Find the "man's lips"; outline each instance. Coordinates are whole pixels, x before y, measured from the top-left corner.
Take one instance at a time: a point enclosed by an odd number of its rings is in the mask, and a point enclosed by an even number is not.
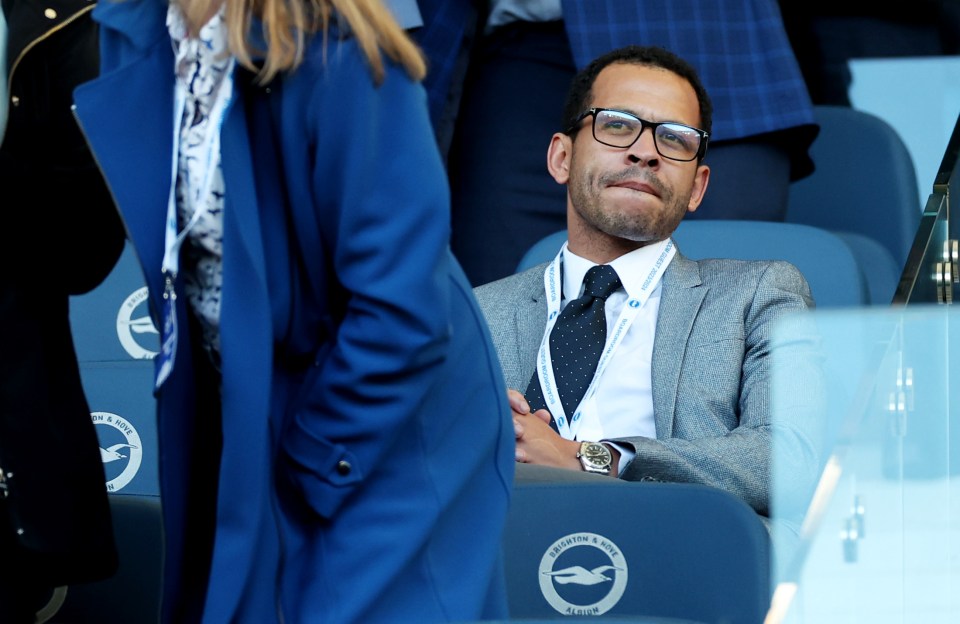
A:
[[[636,191],[647,193],[660,198],[660,192],[652,185],[638,181],[625,180],[611,184],[611,187],[625,188]]]

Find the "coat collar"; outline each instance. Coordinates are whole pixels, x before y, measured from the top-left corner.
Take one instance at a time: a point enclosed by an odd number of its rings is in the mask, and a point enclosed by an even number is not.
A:
[[[94,18],[102,27],[116,31],[125,36],[131,46],[141,51],[149,50],[159,39],[168,37],[166,18],[170,0],[104,0],[98,3],[93,13]],[[267,46],[261,22],[256,18],[252,18],[247,37],[253,50],[266,50]],[[335,20],[330,26],[328,37],[335,38],[346,29]],[[254,54],[251,60],[256,64],[263,60],[262,55]]]
[[[98,3],[93,13],[94,18],[104,28],[116,31],[124,35],[132,47],[141,51],[146,51],[156,44],[158,39],[169,36],[166,27],[166,17],[169,4],[166,0],[105,0]]]

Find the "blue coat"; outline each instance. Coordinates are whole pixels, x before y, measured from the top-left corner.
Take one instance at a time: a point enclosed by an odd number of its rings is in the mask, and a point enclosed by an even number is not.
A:
[[[209,441],[195,436],[196,423],[210,417],[195,410],[198,394],[182,296],[178,299],[181,332],[174,371],[158,394],[161,488],[165,522],[164,620],[215,622],[315,622],[468,620],[505,614],[499,574],[497,554],[513,471],[513,436],[500,368],[482,318],[465,279],[448,250],[448,193],[441,163],[433,145],[423,90],[393,65],[378,88],[354,42],[331,36],[325,51],[320,37],[310,43],[302,68],[265,89],[249,87],[241,75],[222,129],[222,164],[227,192],[224,213],[224,279],[221,310],[223,450],[218,471],[215,543],[184,543],[187,529],[205,524],[201,509],[187,504],[192,458],[211,451]],[[101,23],[102,76],[75,92],[76,112],[122,214],[144,271],[154,311],[160,309],[163,228],[171,179],[174,73],[164,0],[131,0],[98,4],[95,16]],[[203,550],[211,550],[208,587],[182,580],[203,561]]]

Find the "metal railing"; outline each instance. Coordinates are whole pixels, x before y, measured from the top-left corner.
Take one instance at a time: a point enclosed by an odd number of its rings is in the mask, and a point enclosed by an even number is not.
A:
[[[906,305],[922,303],[952,304],[960,283],[958,239],[957,226],[951,223],[950,216],[951,188],[960,183],[960,118],[958,118],[933,185],[933,190],[928,199],[912,246],[893,300],[893,305]]]

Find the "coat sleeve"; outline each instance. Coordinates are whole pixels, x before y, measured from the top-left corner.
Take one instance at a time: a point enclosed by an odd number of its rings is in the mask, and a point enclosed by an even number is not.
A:
[[[374,86],[368,69],[352,41],[331,43],[308,109],[307,132],[313,137],[312,194],[337,282],[327,296],[344,300],[342,319],[316,366],[303,403],[287,426],[282,443],[293,479],[310,507],[323,517],[332,517],[343,502],[385,458],[399,431],[416,425],[415,418],[431,388],[438,380],[448,347],[450,330],[448,281],[449,199],[445,175],[429,124],[424,91],[395,66],[389,65],[383,83]]]
[[[791,315],[809,307],[812,301],[806,281],[794,267],[785,263],[772,263],[760,278],[752,301],[747,308],[744,324],[745,348],[738,394],[733,407],[738,413],[738,425],[723,434],[687,439],[672,437],[657,439],[633,437],[616,440],[636,448],[637,455],[621,476],[627,480],[701,483],[727,490],[746,502],[759,513],[769,515],[773,476],[771,469],[772,453],[777,452],[777,460],[789,465],[795,491],[808,493],[815,483],[820,464],[820,446],[824,393],[824,382],[817,333],[810,315]],[[696,419],[700,415],[680,412],[679,407],[674,419]],[[775,382],[777,386],[776,401],[771,390]]]

